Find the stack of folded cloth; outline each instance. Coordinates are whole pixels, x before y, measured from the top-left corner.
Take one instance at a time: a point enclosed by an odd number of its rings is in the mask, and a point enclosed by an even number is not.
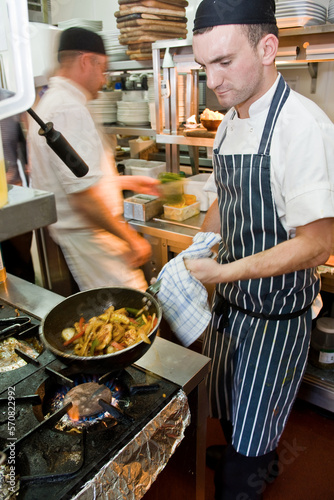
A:
[[[201,233],[196,234],[193,240],[193,244],[167,263],[160,272],[158,278],[160,282],[160,288],[158,294],[158,300],[161,305],[164,318],[169,324],[171,329],[184,346],[187,347],[200,337],[206,328],[211,318],[211,314],[208,299],[208,294],[206,289],[202,283],[192,276],[185,266],[184,259],[191,259],[210,258],[213,256],[211,248],[221,241],[221,235],[211,232]]]
[[[117,20],[117,27],[120,31],[119,42],[123,45],[128,45],[127,55],[130,59],[139,60],[148,60],[152,58],[152,43],[158,40],[187,37],[187,27],[186,8],[188,5],[188,0],[118,0],[120,10],[114,13]]]

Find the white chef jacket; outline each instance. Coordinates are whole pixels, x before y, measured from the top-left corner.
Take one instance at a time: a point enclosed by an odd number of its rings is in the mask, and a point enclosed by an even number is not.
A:
[[[87,99],[84,90],[66,78],[60,77],[52,77],[50,81],[48,90],[39,102],[36,112],[44,122],[53,122],[55,130],[59,131],[88,165],[90,171],[83,177],[77,178],[63,162],[50,148],[47,144],[45,138],[38,136],[39,125],[35,121],[31,121],[29,125],[28,143],[29,151],[29,162],[31,166],[31,183],[34,188],[55,192],[58,220],[52,227],[52,231],[56,229],[76,229],[93,227],[79,212],[74,212],[68,200],[67,195],[85,190],[98,183],[102,177],[106,195],[113,199],[113,215],[120,215],[123,211],[123,200],[115,178],[117,172],[112,153],[104,149],[101,138],[91,115],[86,105]]]
[[[270,153],[271,157],[271,185],[279,219],[292,238],[295,233],[295,228],[326,217],[334,217],[334,125],[324,112],[312,101],[292,90],[278,118],[274,131]],[[220,154],[256,154],[258,150],[269,107],[278,83],[279,75],[275,83],[268,92],[250,106],[249,113],[250,117],[246,119],[240,119],[237,115],[231,120],[233,108],[226,114],[217,132],[214,145],[217,149],[226,128],[226,137],[221,147]],[[205,189],[211,191],[215,191],[214,179],[212,174],[207,183]]]
[[[110,210],[113,215],[121,215],[123,211],[123,198],[118,186],[115,162],[111,151],[106,148],[89,111],[86,106],[87,96],[84,89],[70,80],[62,77],[52,77],[48,89],[39,102],[36,112],[44,122],[52,122],[55,129],[63,135],[90,168],[85,177],[77,178],[47,144],[45,138],[38,135],[39,125],[31,121],[29,128],[28,141],[29,161],[31,173],[31,187],[55,193],[57,216],[57,222],[49,226],[51,236],[61,247],[68,265],[81,290],[103,286],[128,286],[145,290],[147,286],[142,271],[129,268],[121,257],[128,248],[127,244],[119,238],[95,226],[71,206],[68,195],[86,190],[103,179],[102,185],[106,198],[111,200]]]

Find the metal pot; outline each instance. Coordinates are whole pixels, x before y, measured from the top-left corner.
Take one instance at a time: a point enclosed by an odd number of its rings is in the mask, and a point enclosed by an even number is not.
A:
[[[104,287],[80,292],[70,296],[53,308],[42,321],[40,329],[40,337],[45,346],[59,359],[67,365],[71,365],[71,372],[90,373],[105,373],[118,371],[132,364],[145,354],[154,341],[162,316],[162,311],[158,302],[149,292],[151,287],[145,292],[130,288],[122,287]],[[117,309],[128,307],[140,309],[146,304],[148,309],[148,314],[156,314],[157,320],[156,325],[149,335],[151,345],[142,341],[121,351],[114,353],[88,357],[84,356],[77,356],[69,352],[68,348],[64,348],[61,333],[64,328],[73,327],[74,323],[82,316],[87,320],[92,317],[102,314],[104,310],[113,305]]]

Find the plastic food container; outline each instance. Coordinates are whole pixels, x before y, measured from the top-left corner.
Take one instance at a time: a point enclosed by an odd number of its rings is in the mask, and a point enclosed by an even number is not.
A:
[[[210,173],[206,174],[206,173],[199,174],[187,178],[187,182],[184,187],[184,194],[191,194],[195,195],[197,199],[200,203],[200,211],[207,211],[210,205],[209,200],[208,193],[205,191],[203,189],[207,181],[210,176]]]
[[[118,162],[125,166],[125,175],[142,175],[157,178],[159,174],[166,171],[166,163],[155,161],[149,161],[138,159],[129,159],[124,161]]]
[[[200,202],[198,201],[190,205],[187,205],[181,208],[173,206],[163,205],[164,209],[164,216],[170,220],[181,221],[185,220],[196,215],[200,213]]]
[[[311,342],[309,354],[309,359],[312,364],[323,369],[334,369],[334,318],[328,317],[322,317],[317,320],[315,329],[312,331],[311,338]]]

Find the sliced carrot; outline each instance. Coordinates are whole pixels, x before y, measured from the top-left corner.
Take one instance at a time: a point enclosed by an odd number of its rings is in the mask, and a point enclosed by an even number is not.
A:
[[[80,331],[68,340],[62,344],[65,347],[69,345],[74,341],[81,337],[84,333],[87,325],[88,324],[83,322],[85,321],[83,317],[81,317],[79,321],[79,325]]]

